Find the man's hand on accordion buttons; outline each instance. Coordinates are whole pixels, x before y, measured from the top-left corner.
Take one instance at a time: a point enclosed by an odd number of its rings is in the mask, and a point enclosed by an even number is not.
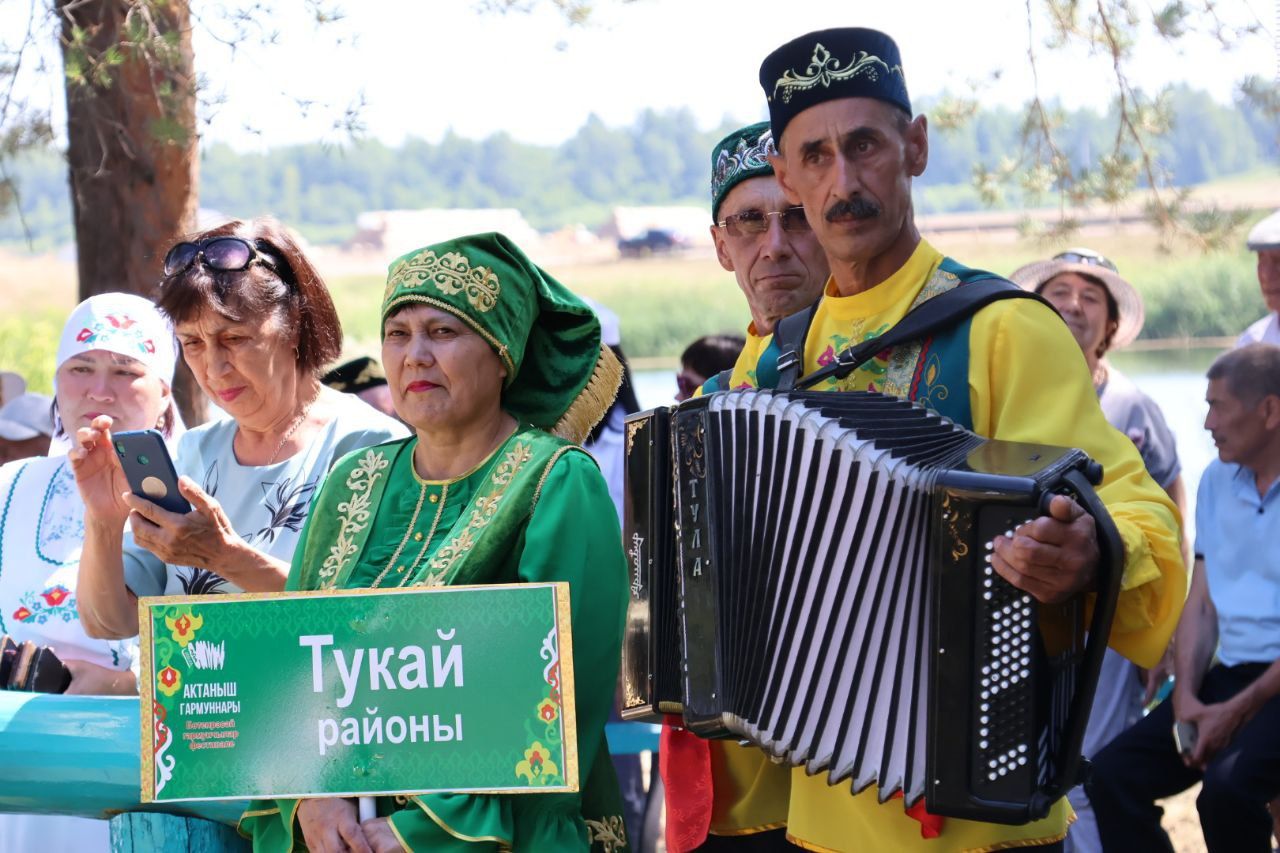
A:
[[[1100,557],[1093,518],[1068,496],[1058,495],[1051,500],[1048,515],[1030,521],[1015,529],[1012,537],[1000,536],[995,538],[992,564],[996,571],[1012,585],[1028,593],[1043,603],[1059,603],[1093,586]]]

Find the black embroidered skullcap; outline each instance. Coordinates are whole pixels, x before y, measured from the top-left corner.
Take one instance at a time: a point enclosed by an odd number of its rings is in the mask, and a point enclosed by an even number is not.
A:
[[[322,383],[343,393],[354,393],[387,384],[386,376],[379,362],[369,356],[361,356],[333,368],[321,378]]]
[[[867,28],[836,28],[810,33],[788,42],[768,55],[761,65],[759,78],[769,106],[773,139],[779,146],[786,126],[796,115],[812,106],[834,99],[861,97],[878,99],[893,104],[911,115],[911,108],[897,44],[887,34]]]

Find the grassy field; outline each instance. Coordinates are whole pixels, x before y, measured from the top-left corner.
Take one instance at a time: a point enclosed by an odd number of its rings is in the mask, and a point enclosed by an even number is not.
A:
[[[630,356],[653,363],[672,364],[686,345],[701,334],[743,331],[749,317],[733,276],[721,269],[713,256],[650,259],[554,267],[548,270],[568,286],[612,308],[621,318],[624,348]],[[1253,255],[1242,247],[1233,252],[1168,254],[1161,251],[1151,235],[1141,233],[1091,234],[1078,240],[1110,257],[1144,295],[1148,317],[1143,337],[1159,339],[1234,335],[1265,311],[1257,286]],[[52,363],[62,322],[75,301],[75,270],[71,264],[50,258],[0,257],[0,368],[21,371],[35,390],[50,390]],[[378,311],[383,281],[377,274],[333,277],[329,283],[345,327],[348,354],[378,353]],[[970,234],[946,234],[933,237],[936,247],[972,266],[1006,275],[1021,264],[1052,254],[1063,247],[1040,247],[1024,241]]]

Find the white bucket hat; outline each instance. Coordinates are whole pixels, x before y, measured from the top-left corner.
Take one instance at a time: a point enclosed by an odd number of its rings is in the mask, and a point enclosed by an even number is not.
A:
[[[0,406],[14,399],[26,392],[26,383],[22,376],[12,371],[0,371]]]
[[[51,409],[52,398],[44,395],[33,393],[24,393],[0,406],[0,438],[12,441],[23,441],[36,438],[40,436],[51,437],[54,430]]]

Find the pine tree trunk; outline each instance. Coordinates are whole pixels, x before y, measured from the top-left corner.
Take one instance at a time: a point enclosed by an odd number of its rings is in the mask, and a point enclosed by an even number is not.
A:
[[[164,252],[175,239],[195,229],[198,180],[197,135],[195,125],[196,89],[188,0],[56,0],[66,77],[68,156],[81,299],[103,292],[126,291],[154,297]],[[204,421],[205,399],[184,364],[180,363],[174,389],[183,416],[190,426]]]

